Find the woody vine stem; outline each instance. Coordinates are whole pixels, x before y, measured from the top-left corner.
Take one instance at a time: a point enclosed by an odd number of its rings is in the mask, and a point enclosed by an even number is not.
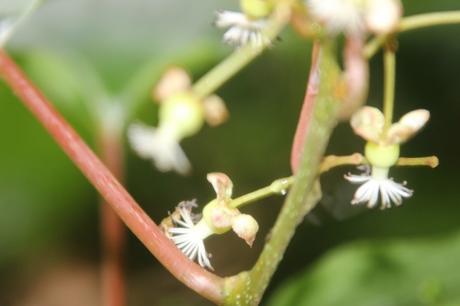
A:
[[[299,166],[294,177],[287,180],[292,187],[274,226],[271,235],[253,269],[231,277],[222,278],[205,270],[185,257],[146,214],[106,167],[65,120],[51,105],[14,62],[4,51],[0,51],[0,74],[24,104],[40,122],[88,179],[123,222],[140,240],[153,255],[180,281],[204,297],[217,304],[236,305],[258,305],[265,290],[295,231],[296,226],[302,221],[305,215],[313,209],[320,197],[317,179],[320,170],[319,165],[329,170],[335,164],[327,159],[321,164],[323,154],[331,133],[336,124],[340,107],[339,99],[335,94],[340,84],[340,70],[336,59],[334,42],[323,38],[320,42],[321,47],[318,62],[319,83],[310,85],[319,90],[307,119],[308,132],[302,140],[301,157]],[[203,97],[214,91],[260,53],[266,45],[255,51],[248,48],[241,48],[199,81],[193,88],[196,94]],[[401,21],[398,31],[405,31],[428,26],[450,23],[460,23],[460,12],[428,14],[405,18]],[[289,20],[292,1],[281,1],[272,20],[274,25],[267,30],[269,37],[276,37]],[[234,200],[235,206],[239,206],[272,194],[273,189],[263,189]],[[414,159],[399,159],[400,165],[424,165],[435,166],[437,161],[434,157]],[[364,54],[370,58],[387,37],[379,37],[370,42],[364,50]],[[350,163],[366,163],[358,156],[354,155]],[[326,160],[331,164],[325,165]]]

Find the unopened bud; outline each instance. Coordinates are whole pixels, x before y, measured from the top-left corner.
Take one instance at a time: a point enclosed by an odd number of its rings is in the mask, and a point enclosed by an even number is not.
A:
[[[221,124],[227,120],[229,116],[229,113],[226,107],[225,103],[220,97],[216,95],[212,95],[204,100],[203,103],[206,121],[211,126],[216,126]]]
[[[251,216],[246,214],[241,214],[237,216],[233,219],[232,230],[241,238],[251,247],[252,247],[254,241],[259,228],[257,221]]]
[[[396,123],[391,126],[386,136],[388,143],[394,144],[398,144],[402,143],[406,141],[413,136],[425,126],[429,119],[430,115],[429,111],[423,109],[419,109],[410,112],[405,115]]]
[[[380,141],[384,125],[384,117],[381,111],[373,107],[365,106],[356,112],[352,117],[350,123],[355,133],[363,138],[368,141],[371,141],[376,143]]]
[[[177,67],[171,67],[165,72],[155,87],[152,94],[154,99],[160,102],[172,95],[181,92],[185,91],[189,89],[191,85],[191,80],[188,74],[184,69]]]
[[[401,18],[402,12],[402,6],[399,0],[369,0],[367,8],[365,18],[369,30],[375,33],[380,34],[386,34],[394,31],[397,27]]]
[[[228,200],[231,198],[233,189],[233,184],[231,180],[226,174],[218,172],[213,172],[215,173],[211,173],[207,174],[207,179],[211,184],[216,193],[218,201],[219,200]]]

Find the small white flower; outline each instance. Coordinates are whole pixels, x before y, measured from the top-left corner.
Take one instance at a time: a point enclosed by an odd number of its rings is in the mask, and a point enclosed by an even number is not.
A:
[[[186,256],[192,260],[197,260],[198,264],[206,268],[213,270],[206,251],[204,243],[204,239],[205,239],[214,233],[213,232],[202,218],[199,222],[195,222],[195,217],[192,212],[192,208],[197,205],[193,202],[184,202],[178,205],[177,212],[178,210],[180,217],[172,219],[176,226],[169,229],[168,232],[171,236],[171,239],[176,245]]]
[[[325,25],[327,30],[335,34],[342,32],[349,34],[358,34],[363,33],[369,30],[378,34],[382,34],[390,32],[397,26],[402,14],[402,6],[399,0],[307,0],[307,5],[312,16]]]
[[[228,44],[237,47],[241,47],[248,44],[252,45],[254,47],[260,47],[270,43],[270,40],[264,35],[263,31],[267,24],[267,20],[263,18],[253,20],[247,17],[244,13],[229,11],[219,11],[216,18],[215,25],[220,28],[228,28],[224,34],[223,41]]]
[[[154,164],[156,168],[163,172],[165,172],[173,170],[181,174],[186,174],[190,171],[191,167],[190,163],[175,137],[173,137],[167,128],[162,127],[156,128],[147,126],[141,123],[134,123],[129,126],[128,131],[128,139],[133,149],[140,157],[151,160]]]
[[[363,32],[365,28],[364,13],[362,5],[357,0],[307,0],[307,5],[312,16],[324,23],[327,29],[331,32],[336,33],[344,31],[354,33],[359,32]]]
[[[352,205],[367,203],[367,208],[373,208],[377,206],[379,195],[381,199],[381,209],[390,208],[392,203],[393,203],[397,206],[401,205],[404,198],[408,198],[412,196],[413,190],[409,189],[403,184],[394,182],[392,178],[388,178],[388,168],[384,168],[372,167],[372,173],[369,173],[369,168],[366,166],[367,170],[365,172],[359,175],[353,175],[349,173],[345,178],[352,183],[357,184],[362,184],[357,190],[351,203]]]

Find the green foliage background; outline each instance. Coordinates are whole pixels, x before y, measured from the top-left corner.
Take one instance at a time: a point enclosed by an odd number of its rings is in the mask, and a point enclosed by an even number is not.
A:
[[[422,168],[394,169],[395,180],[406,180],[416,193],[400,208],[383,211],[353,208],[349,205],[354,189],[342,179],[344,173],[354,169],[337,169],[323,177],[324,197],[321,204],[299,229],[267,294],[266,305],[354,305],[378,306],[429,305],[460,305],[460,236],[458,174],[460,169],[458,136],[460,107],[459,85],[460,81],[460,26],[445,26],[403,34],[400,39],[397,73],[397,117],[414,108],[428,108],[433,117],[425,131],[403,147],[403,155],[414,156],[437,154],[442,164],[436,171]],[[237,8],[235,1],[136,0],[132,1],[49,0],[21,29],[7,47],[20,64],[90,144],[94,144],[95,116],[94,106],[102,99],[127,105],[133,110],[133,117],[152,124],[156,123],[156,105],[150,101],[148,90],[165,68],[173,63],[184,65],[197,79],[231,51],[220,43],[220,32],[211,26],[215,9]],[[29,305],[25,300],[34,298],[38,305],[48,305],[36,296],[37,284],[45,283],[55,266],[83,266],[91,272],[85,281],[96,279],[99,259],[97,194],[34,119],[4,85],[0,83],[0,305]],[[146,161],[138,159],[127,146],[127,187],[155,221],[160,221],[180,200],[196,198],[202,205],[213,197],[213,192],[205,178],[206,173],[216,171],[226,172],[234,181],[236,194],[243,194],[289,174],[289,156],[291,142],[304,91],[309,62],[310,44],[291,31],[285,31],[277,44],[217,92],[226,100],[232,120],[217,128],[204,128],[197,136],[185,140],[183,145],[194,166],[194,173],[188,177],[158,173]],[[134,237],[129,233],[126,257],[130,305],[206,305],[206,301],[196,296],[168,275]],[[246,209],[261,221],[261,233],[252,250],[230,234],[208,242],[218,274],[229,275],[251,267],[282,202],[282,198],[274,197]],[[335,154],[346,154],[361,150],[363,143],[353,135],[347,124],[340,124],[328,149]],[[457,0],[405,0],[406,15],[460,8]],[[380,106],[382,77],[381,58],[378,54],[372,61],[370,104]],[[72,278],[70,271],[64,277]],[[52,281],[47,288],[52,291]]]

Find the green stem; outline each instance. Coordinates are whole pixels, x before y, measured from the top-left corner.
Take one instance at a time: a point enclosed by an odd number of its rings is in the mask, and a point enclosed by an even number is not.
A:
[[[242,206],[253,202],[267,197],[276,194],[285,194],[294,182],[294,176],[285,178],[279,179],[275,181],[270,185],[252,192],[239,197],[233,200],[230,205],[235,208],[241,207]]]
[[[271,232],[270,238],[267,242],[257,262],[251,271],[241,273],[236,276],[226,279],[226,294],[225,305],[239,305],[243,306],[258,305],[266,288],[282,257],[294,233],[297,226],[303,219],[305,215],[313,209],[319,198],[319,190],[314,188],[317,177],[319,165],[330,136],[337,122],[338,111],[340,106],[333,95],[339,79],[339,69],[334,54],[332,45],[328,42],[323,45],[319,61],[320,81],[320,87],[318,97],[313,109],[311,125],[306,139],[300,166],[296,175],[294,184]]]
[[[268,186],[259,189],[244,195],[232,200],[230,204],[231,207],[237,208],[251,203],[276,194],[285,194],[289,188],[295,183],[295,176],[290,177],[282,178],[274,181]],[[345,156],[336,156],[334,155],[326,156],[322,161],[319,168],[319,173],[321,174],[339,166],[352,165],[359,165],[364,163],[365,159],[363,155],[355,152],[354,154]],[[420,162],[426,163],[425,158]]]
[[[387,131],[390,127],[392,123],[393,117],[394,106],[395,84],[395,80],[396,58],[395,53],[392,47],[388,44],[385,49],[384,56],[384,106],[383,104],[385,122],[384,127],[384,131]]]
[[[440,25],[455,24],[460,24],[460,11],[451,11],[449,12],[439,12],[416,15],[403,18],[395,32],[400,33],[422,28]],[[371,58],[379,49],[386,41],[386,35],[381,35],[372,39],[366,46],[364,50],[364,53],[367,58]]]
[[[214,92],[228,80],[243,68],[263,51],[267,47],[271,46],[271,43],[265,43],[258,46],[254,46],[250,44],[244,46],[238,49],[223,61],[207,73],[193,85],[192,90],[199,98],[204,98]],[[290,5],[289,1],[284,1],[287,3],[280,3],[270,20],[271,20],[263,35],[268,38],[269,41],[273,41],[277,37],[289,20],[290,16]]]

